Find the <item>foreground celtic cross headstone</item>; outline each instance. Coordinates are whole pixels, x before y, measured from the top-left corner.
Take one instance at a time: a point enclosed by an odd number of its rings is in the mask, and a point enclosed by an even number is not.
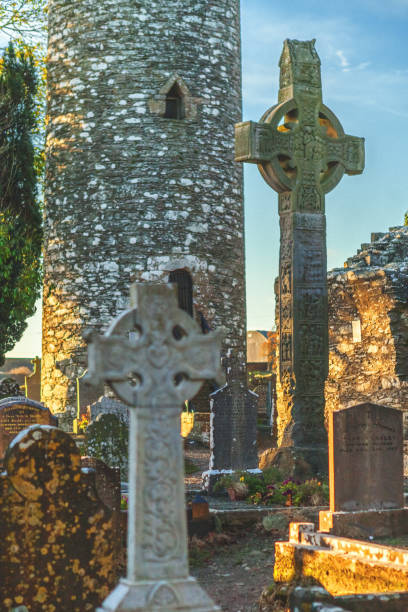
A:
[[[203,612],[219,610],[188,572],[186,516],[184,494],[184,473],[180,418],[183,402],[197,393],[204,379],[223,380],[220,359],[222,329],[203,335],[194,320],[178,306],[174,286],[144,284],[138,286],[132,298],[133,307],[117,318],[103,337],[93,332],[87,333],[89,365],[87,378],[93,385],[106,381],[121,400],[130,406],[129,459],[128,563],[127,575],[103,603],[101,611],[180,610]]]
[[[249,121],[236,125],[236,161],[257,163],[262,176],[271,187],[279,193],[279,208],[281,237],[280,246],[278,300],[279,346],[278,397],[277,405],[279,457],[285,467],[292,466],[292,471],[327,472],[327,436],[324,426],[324,385],[328,369],[328,341],[325,194],[336,186],[344,174],[360,174],[364,167],[364,139],[346,135],[338,119],[322,102],[320,63],[313,41],[286,40],[280,61],[280,86],[278,103],[266,112],[259,123]]]

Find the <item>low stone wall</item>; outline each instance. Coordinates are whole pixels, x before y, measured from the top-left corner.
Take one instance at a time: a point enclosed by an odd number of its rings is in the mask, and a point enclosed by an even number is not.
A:
[[[372,234],[372,243],[364,244],[358,254],[347,261],[344,269],[333,269],[328,275],[329,315],[329,373],[325,387],[326,405],[326,418],[331,411],[368,401],[401,409],[408,409],[408,227],[391,228],[387,234]]]

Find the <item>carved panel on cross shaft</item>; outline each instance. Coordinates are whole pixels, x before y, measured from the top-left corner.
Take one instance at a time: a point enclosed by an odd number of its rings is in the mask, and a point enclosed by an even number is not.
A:
[[[305,185],[301,187],[298,197],[298,204],[297,208],[302,211],[322,212],[323,210],[322,201],[323,203],[323,198],[318,189],[311,185]]]
[[[172,490],[177,484],[177,474],[181,466],[177,465],[177,450],[172,441],[163,435],[164,427],[163,418],[156,412],[156,420],[146,424],[145,437],[145,461],[144,465],[145,479],[145,485],[143,491],[144,519],[143,530],[143,554],[145,561],[153,563],[162,563],[180,557],[182,548],[179,536],[176,497],[172,494]]]
[[[299,213],[293,215],[293,229],[300,229],[321,231],[325,229],[325,216],[322,214],[310,214],[310,215]]]
[[[285,214],[280,216],[280,223],[281,239],[285,239],[289,237],[290,237],[292,230],[292,215],[288,214]]]
[[[288,260],[286,259],[291,259],[293,250],[293,240],[291,239],[286,239],[284,242],[282,239],[280,246],[280,260],[283,261]]]
[[[280,295],[282,296],[286,294],[291,294],[292,290],[292,266],[291,262],[281,262],[280,286]]]
[[[279,212],[286,212],[290,211],[291,207],[291,194],[289,191],[288,193],[284,193],[279,195]]]
[[[311,357],[322,354],[324,348],[324,329],[322,325],[304,323],[299,326],[299,334],[300,352],[303,357]]]
[[[292,329],[292,303],[289,295],[289,299],[282,299],[280,306],[280,329],[283,331]]]
[[[281,333],[280,360],[283,362],[292,362],[292,333]]]
[[[312,249],[304,252],[303,257],[303,276],[302,280],[307,283],[320,282],[324,280],[323,269],[323,252],[319,249]]]
[[[324,305],[323,296],[323,289],[321,288],[308,289],[300,288],[297,292],[297,300],[299,316],[300,319],[319,320],[323,317],[323,309]]]
[[[315,393],[319,393],[322,389],[325,378],[325,368],[322,359],[301,359],[299,363],[299,375],[297,387],[300,392]]]

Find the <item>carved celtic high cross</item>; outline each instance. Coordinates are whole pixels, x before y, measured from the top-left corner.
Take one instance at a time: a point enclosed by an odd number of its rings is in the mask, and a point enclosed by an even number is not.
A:
[[[364,167],[364,139],[346,135],[338,119],[322,102],[320,63],[313,41],[285,40],[280,62],[280,86],[278,103],[266,112],[258,124],[252,121],[236,124],[236,161],[256,163],[266,182],[279,193],[279,207],[281,238],[280,247],[278,302],[279,330],[278,438],[279,446],[310,449],[320,444],[326,446],[326,433],[324,427],[324,385],[328,368],[328,330],[327,311],[325,194],[335,187],[344,174],[360,174]]]
[[[183,402],[196,394],[204,379],[214,379],[222,383],[224,376],[221,368],[220,353],[223,330],[217,330],[204,335],[195,321],[178,306],[174,285],[140,284],[133,298],[138,308],[131,308],[116,319],[103,337],[93,332],[87,333],[89,362],[87,380],[96,385],[105,380],[120,398],[130,406],[128,548],[127,579],[122,579],[103,604],[101,611],[126,610],[192,610],[206,612],[219,610],[188,572],[186,518],[184,494],[184,468],[180,422],[180,414]]]

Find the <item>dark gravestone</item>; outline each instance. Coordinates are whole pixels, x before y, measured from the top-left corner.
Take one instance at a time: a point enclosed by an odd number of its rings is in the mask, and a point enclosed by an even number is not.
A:
[[[19,396],[24,397],[24,394],[21,389],[20,386],[16,380],[12,378],[3,378],[0,383],[0,398],[5,399],[5,398]]]
[[[17,396],[4,399],[0,401],[0,461],[3,457],[7,447],[13,438],[21,431],[34,424],[40,424],[58,426],[58,419],[42,404],[24,397]]]
[[[102,413],[97,416],[96,420],[87,427],[85,434],[85,442],[86,452],[89,456],[99,458],[112,468],[119,468],[122,480],[127,480],[128,474],[128,444],[129,430],[128,425],[114,414]]]
[[[120,506],[121,502],[121,477],[119,468],[111,468],[103,461],[95,457],[83,456],[81,459],[81,467],[93,470],[95,475],[95,486],[96,492],[99,498],[112,513],[112,518],[113,526],[112,537],[115,547],[115,555],[118,560],[121,553],[122,547]]]
[[[109,397],[104,396],[89,406],[89,410],[90,422],[94,422],[100,414],[113,414],[128,425],[129,423],[129,414],[128,407],[124,404],[114,399]]]
[[[89,474],[82,473],[79,452],[72,438],[64,432],[53,427],[36,425],[20,433],[9,446],[5,459],[5,471],[0,476],[0,573],[2,580],[0,595],[0,610],[7,610],[18,605],[25,605],[32,612],[44,612],[58,611],[83,612],[94,609],[105,597],[115,582],[115,567],[114,544],[112,540],[112,513],[97,497],[94,486],[90,486]]]
[[[366,403],[332,413],[330,420],[329,449],[330,497],[330,508],[331,512],[342,511],[387,510],[404,507],[403,491],[403,443],[402,414],[400,410],[374,404]]]
[[[210,490],[221,473],[238,471],[242,470],[258,472],[258,459],[256,443],[257,431],[256,420],[258,395],[250,391],[234,377],[234,370],[227,368],[227,384],[210,395],[210,444],[211,450],[209,470],[203,473],[204,485]],[[245,408],[237,411],[236,402],[241,402]],[[239,413],[241,418],[236,418]],[[235,387],[239,386],[239,392]]]

